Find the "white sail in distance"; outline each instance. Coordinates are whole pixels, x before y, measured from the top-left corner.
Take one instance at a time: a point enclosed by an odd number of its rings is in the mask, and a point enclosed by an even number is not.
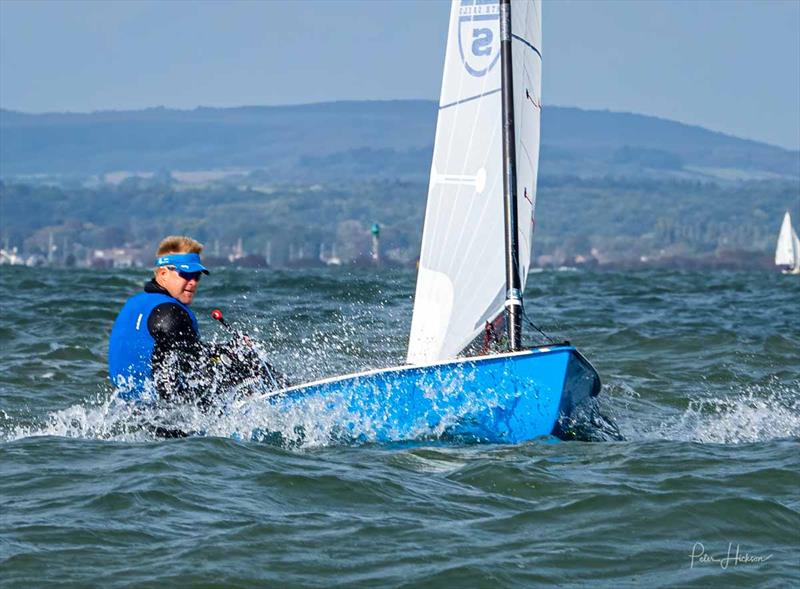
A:
[[[789,266],[794,269],[800,267],[800,240],[792,226],[790,214],[787,210],[784,216],[777,242],[775,254],[775,264],[782,266]]]
[[[492,321],[502,312],[506,293],[503,202],[501,84],[499,8],[498,0],[452,0],[450,21],[414,306],[407,361],[412,364],[445,361],[456,357],[483,329],[486,321]],[[539,0],[512,0],[512,60],[516,136],[519,239],[519,271],[523,290],[530,265],[532,229],[538,164],[541,99],[541,6]]]

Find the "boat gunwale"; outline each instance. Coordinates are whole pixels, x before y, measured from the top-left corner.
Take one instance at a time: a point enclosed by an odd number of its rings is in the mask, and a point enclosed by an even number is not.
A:
[[[554,344],[541,346],[515,352],[458,358],[445,362],[434,362],[423,364],[413,364],[368,370],[351,374],[329,377],[265,393],[251,397],[242,401],[245,403],[277,397],[313,387],[326,385],[335,382],[364,377],[369,377],[383,373],[419,370],[440,366],[449,366],[480,362],[488,360],[498,360],[515,357],[541,355],[566,352],[580,354],[576,348],[570,344]]]

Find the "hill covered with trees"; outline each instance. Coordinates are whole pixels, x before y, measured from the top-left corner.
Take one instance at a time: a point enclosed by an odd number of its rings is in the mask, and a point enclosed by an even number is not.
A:
[[[437,106],[431,101],[392,101],[388,102],[345,102],[281,107],[203,108],[187,111],[161,109],[83,114],[60,113],[33,115],[0,110],[0,241],[25,252],[44,253],[54,244],[79,259],[86,259],[93,249],[127,245],[148,253],[161,235],[187,232],[206,242],[210,251],[225,256],[240,239],[248,252],[267,253],[278,266],[296,258],[314,259],[325,247],[347,261],[364,256],[370,247],[369,226],[380,222],[384,252],[399,263],[413,263],[419,251]],[[613,266],[665,261],[767,265],[783,211],[800,212],[800,153],[662,119],[633,114],[551,107],[543,111],[537,218],[534,241],[535,255],[540,264],[587,263]]]

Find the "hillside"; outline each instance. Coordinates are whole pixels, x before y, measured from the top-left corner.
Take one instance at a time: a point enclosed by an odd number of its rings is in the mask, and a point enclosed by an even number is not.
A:
[[[122,170],[149,172],[168,170],[260,170],[277,181],[316,180],[357,177],[423,179],[428,173],[436,116],[436,104],[431,101],[387,101],[339,102],[277,107],[201,108],[187,111],[158,108],[135,111],[113,111],[84,114],[65,113],[27,114],[0,109],[0,177],[39,174],[94,175]],[[681,179],[755,179],[800,177],[800,153],[663,119],[635,114],[585,110],[552,106],[543,110],[541,168],[543,175],[603,176],[608,175]]]

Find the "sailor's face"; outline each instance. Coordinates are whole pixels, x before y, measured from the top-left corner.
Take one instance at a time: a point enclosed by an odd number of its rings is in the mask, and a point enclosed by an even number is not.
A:
[[[192,302],[198,287],[201,273],[195,273],[189,274],[166,268],[159,268],[159,284],[165,288],[171,296],[186,305],[190,305]]]

